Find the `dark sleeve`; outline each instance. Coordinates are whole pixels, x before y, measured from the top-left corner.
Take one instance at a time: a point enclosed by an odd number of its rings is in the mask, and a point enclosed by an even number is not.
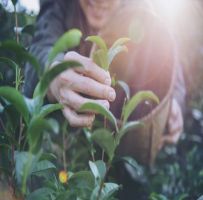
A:
[[[64,0],[41,0],[40,3],[40,12],[37,19],[36,25],[36,29],[32,44],[30,50],[29,50],[31,54],[37,58],[40,63],[42,70],[43,70],[47,60],[48,54],[52,46],[57,39],[62,35],[65,30],[65,11],[66,5]],[[23,91],[26,96],[31,97],[38,80],[37,75],[34,69],[30,64],[26,64],[25,71],[25,82],[24,86]]]

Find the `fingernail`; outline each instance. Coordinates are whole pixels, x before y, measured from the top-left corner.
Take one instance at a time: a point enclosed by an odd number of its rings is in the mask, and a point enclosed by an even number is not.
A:
[[[111,79],[110,78],[106,78],[104,83],[107,85],[111,85]]]
[[[116,97],[116,95],[114,91],[112,89],[108,94],[108,98],[110,101],[114,101]]]

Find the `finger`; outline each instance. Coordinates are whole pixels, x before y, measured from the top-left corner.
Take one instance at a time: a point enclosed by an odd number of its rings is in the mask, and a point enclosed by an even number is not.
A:
[[[111,87],[100,83],[88,77],[84,76],[81,75],[71,70],[69,72],[69,70],[67,71],[61,75],[60,74],[61,79],[64,83],[64,87],[68,88],[71,90],[91,96],[95,98],[101,99],[105,99],[109,101],[114,101],[116,97],[116,95],[115,90]]]
[[[73,109],[77,111],[79,111],[80,107],[84,104],[88,102],[92,102],[97,103],[103,106],[108,109],[109,109],[110,106],[108,101],[106,100],[94,100],[83,97],[77,93],[71,90],[70,90],[63,88],[61,89],[60,90],[61,103],[69,106]]]
[[[68,121],[71,126],[74,127],[88,127],[92,126],[93,120],[94,122],[95,115],[93,114],[78,114],[70,108],[69,107],[65,107],[62,112],[63,112],[63,114]]]
[[[74,60],[72,59],[79,61],[83,66],[84,67],[75,68],[74,70],[99,82],[110,86],[111,84],[111,78],[109,72],[102,69],[102,68],[95,64],[91,58],[88,58],[77,53],[72,51],[73,52],[68,52],[64,57],[65,60]]]

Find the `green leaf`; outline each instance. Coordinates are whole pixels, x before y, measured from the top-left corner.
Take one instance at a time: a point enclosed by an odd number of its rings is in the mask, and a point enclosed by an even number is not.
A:
[[[79,45],[82,35],[82,33],[77,29],[72,29],[62,35],[57,41],[54,45],[51,51],[48,56],[48,65],[50,65],[53,61],[56,56],[60,53],[66,51],[71,48],[73,48]]]
[[[15,70],[19,68],[19,66],[13,61],[12,60],[5,57],[0,57],[0,62],[8,64],[13,70]]]
[[[76,187],[84,189],[87,188],[92,189],[94,186],[95,182],[94,177],[90,171],[81,171],[76,173],[75,173],[70,177],[69,182],[71,184],[75,187],[78,186]]]
[[[35,156],[28,152],[20,152],[16,151],[14,155],[15,163],[15,174],[18,185],[21,185],[23,181],[23,177],[25,176],[25,172],[27,176],[28,175],[31,173],[32,169],[34,166],[36,162],[36,158]]]
[[[96,164],[99,174],[100,178],[102,181],[105,177],[107,171],[106,166],[107,165],[103,162],[105,161],[99,160],[94,163]]]
[[[93,111],[102,115],[107,118],[111,123],[112,121],[112,123],[116,129],[117,130],[118,130],[116,118],[114,116],[111,112],[101,105],[97,103],[92,102],[88,102],[84,104],[83,104],[80,109],[80,111]]]
[[[122,45],[118,46],[117,46],[113,48],[110,48],[108,52],[108,65],[110,66],[112,62],[116,55],[117,55],[122,52],[127,52],[128,50],[126,46],[120,46]]]
[[[26,52],[26,49],[20,44],[13,40],[7,40],[0,43],[0,49],[10,51],[8,52],[13,52],[17,55],[22,54],[20,53]]]
[[[108,59],[108,55],[107,51],[106,51],[102,49],[98,49],[100,50],[96,50],[93,54],[93,60],[96,64],[102,68],[107,71],[109,68]]]
[[[100,195],[99,200],[108,200],[117,190],[118,192],[119,187],[120,186],[114,183],[104,183],[104,184],[101,191]],[[98,195],[100,188],[100,186],[97,186],[93,191],[91,195],[91,196],[90,200],[93,200],[98,199]]]
[[[56,169],[55,165],[49,161],[45,160],[41,160],[43,161],[40,161],[37,163],[35,167],[32,171],[32,173],[35,173],[43,171],[52,169]]]
[[[132,122],[127,122],[121,129],[117,135],[116,139],[117,143],[117,146],[120,142],[120,141],[124,135],[130,131],[135,129],[143,125],[140,121],[130,121]]]
[[[130,41],[130,38],[124,37],[125,38],[120,38],[114,42],[114,43],[111,48],[112,49],[119,46],[122,46],[126,43]]]
[[[46,105],[42,107],[38,116],[43,118],[55,111],[60,110],[64,107],[63,106],[62,104],[50,104]]]
[[[24,120],[25,120],[26,123],[28,123],[29,117],[29,112],[27,106],[23,97],[17,90],[11,87],[5,86],[4,87],[0,87],[0,96],[4,98],[9,102],[14,105],[17,111],[22,115]]]
[[[10,130],[14,130],[13,131],[18,129],[20,124],[20,113],[18,112],[17,111],[14,105],[10,104],[6,106],[5,105],[4,111],[6,118],[6,123],[5,125],[9,127]],[[9,135],[13,138],[14,141],[15,139],[16,138],[12,135]]]
[[[108,49],[107,48],[105,41],[99,36],[90,36],[88,37],[84,40],[89,41],[95,43],[99,48],[107,52]]]
[[[124,125],[125,123],[128,119],[131,114],[135,109],[140,102],[141,104],[141,102],[146,100],[153,101],[158,104],[159,103],[159,99],[158,98],[153,92],[149,91],[143,91],[136,93],[125,106],[122,113],[123,121]]]
[[[92,140],[98,144],[105,152],[109,157],[110,160],[112,160],[114,155],[115,148],[115,144],[114,137],[113,137],[111,132],[110,132],[106,129],[98,129],[94,131],[92,135]]]
[[[8,51],[16,54],[17,58],[21,60],[22,61],[28,61],[35,69],[38,75],[39,78],[41,73],[40,66],[40,65],[37,59],[28,52],[23,46],[12,40],[8,40],[6,41],[5,41],[1,43],[0,44],[0,49],[5,50],[3,51]]]
[[[143,182],[146,178],[145,177],[144,171],[142,166],[137,163],[136,160],[130,157],[122,157],[118,159],[128,164],[129,165],[130,165],[133,170],[132,175],[132,177],[134,180]]]
[[[96,184],[100,185],[103,180],[104,180],[106,173],[106,167],[105,163],[101,160],[99,160],[95,162],[89,161],[89,165],[92,172],[95,178]]]
[[[89,166],[92,172],[92,173],[94,176],[97,184],[99,185],[100,181],[100,176],[99,171],[96,164],[94,162],[90,161],[89,162]]]
[[[24,96],[24,99],[28,109],[31,116],[33,116],[39,113],[41,109],[41,107],[43,103],[40,97],[38,96],[34,98],[31,99]]]
[[[35,89],[34,93],[34,97],[39,96],[37,95],[44,97],[46,94],[46,92],[50,84],[54,79],[57,76],[62,72],[66,70],[74,67],[78,67],[83,66],[79,63],[74,61],[64,61],[66,62],[62,62],[59,64],[50,69],[42,76],[40,81]]]
[[[36,117],[32,119],[30,123],[27,131],[28,139],[30,150],[33,153],[37,152],[39,149],[41,145],[44,131],[50,131],[52,130],[52,126],[50,122],[49,124],[49,121],[44,119],[40,117]]]
[[[30,193],[26,199],[27,200],[38,200],[36,199],[43,200],[48,200],[50,199],[50,195],[51,195],[55,192],[50,188],[43,187],[45,188],[41,188],[34,191],[35,192]]]
[[[168,200],[168,198],[161,194],[153,193],[152,193],[149,198],[149,200]]]
[[[128,85],[126,85],[128,84],[123,81],[119,80],[118,79],[117,84],[124,90],[127,100],[131,99],[130,98],[130,90]]]

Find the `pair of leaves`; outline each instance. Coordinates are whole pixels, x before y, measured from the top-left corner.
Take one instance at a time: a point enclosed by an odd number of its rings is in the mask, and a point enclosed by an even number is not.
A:
[[[90,36],[86,38],[86,41],[89,41],[96,44],[99,48],[95,52],[94,51],[92,56],[94,61],[97,65],[101,67],[105,70],[109,70],[110,65],[112,62],[115,56],[119,53],[123,51],[127,51],[127,47],[123,45],[130,40],[127,38],[121,38],[119,39],[115,42],[114,43],[110,49],[108,49],[106,44],[104,40],[99,36]]]

